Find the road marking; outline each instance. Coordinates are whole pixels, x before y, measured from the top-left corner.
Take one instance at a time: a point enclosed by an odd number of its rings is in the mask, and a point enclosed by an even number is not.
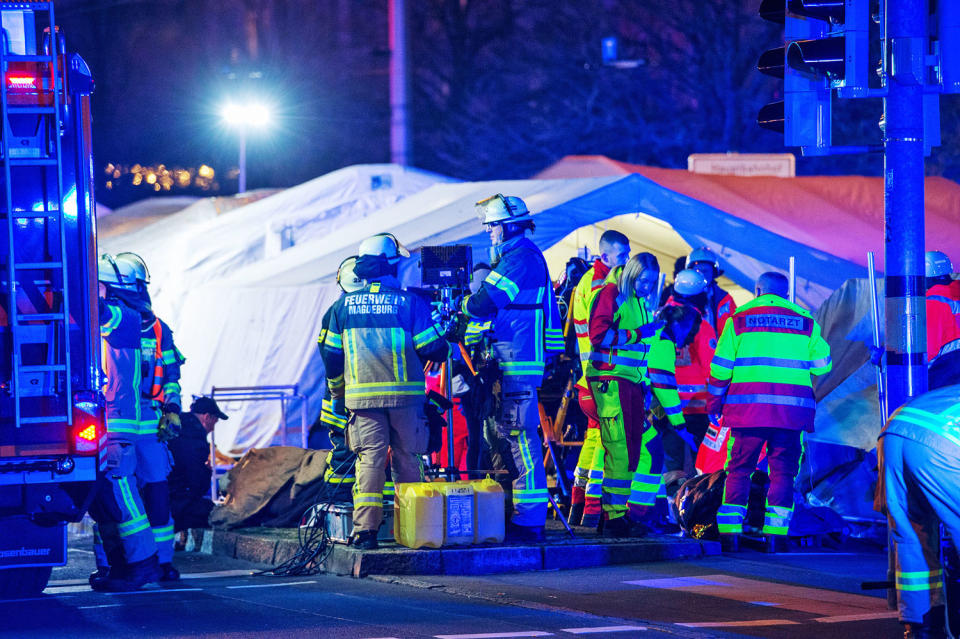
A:
[[[204,579],[222,577],[249,576],[256,572],[252,570],[233,569],[231,570],[227,570],[208,572],[199,573],[181,574],[181,579]]]
[[[89,585],[78,585],[74,586],[48,586],[44,592],[51,595],[56,595],[58,596],[64,593],[89,592],[92,590]]]
[[[103,594],[112,595],[127,595],[150,594],[158,594],[176,592],[181,592],[202,591],[202,588],[155,588],[153,589],[148,589],[123,592],[109,592]]]
[[[730,584],[715,580],[695,577],[678,577],[676,578],[666,578],[624,581],[625,584],[650,588],[665,589],[675,589],[705,586],[712,586],[729,587]]]
[[[835,616],[816,618],[812,621],[823,623],[839,623],[857,621],[863,621],[898,618],[898,611],[883,611],[883,612],[849,615]]]
[[[236,589],[259,588],[290,586],[318,583],[314,580],[309,580],[307,581],[288,582],[280,583],[259,584],[245,585],[226,586],[227,589]]]
[[[77,609],[96,609],[100,608],[119,607],[124,604],[102,604],[100,605],[78,606]]]
[[[623,625],[621,626],[593,627],[563,629],[560,631],[573,634],[587,634],[613,632],[640,631],[646,631],[647,627]]]
[[[492,639],[524,637],[530,637],[553,636],[553,633],[542,631],[519,631],[521,632],[503,633],[462,634],[454,635],[435,635],[436,639]]]
[[[647,587],[670,589],[745,603],[760,601],[779,604],[778,609],[804,612],[821,618],[874,613],[887,610],[885,599],[812,587],[799,586],[722,574],[708,574],[681,578],[626,581],[625,584]]]
[[[750,601],[746,603],[754,605],[772,607],[780,606],[780,603],[761,601]]]
[[[68,548],[68,552],[77,552],[85,554],[89,554],[91,555],[95,554],[94,551],[76,548]]]
[[[676,625],[693,628],[724,627],[751,627],[762,626],[785,625],[799,625],[799,622],[782,619],[770,619],[768,620],[730,621],[706,622],[678,623]]]

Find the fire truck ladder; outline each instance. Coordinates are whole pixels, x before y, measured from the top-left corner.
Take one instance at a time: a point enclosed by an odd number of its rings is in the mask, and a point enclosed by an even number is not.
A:
[[[0,92],[0,119],[2,123],[0,153],[4,182],[1,216],[5,218],[9,253],[5,285],[12,342],[11,384],[16,428],[27,424],[72,423],[67,258],[60,120],[63,79],[58,63],[58,37],[55,26],[53,2],[0,2],[0,11],[31,11],[36,20],[49,27],[44,45],[36,48],[41,54],[13,54],[6,31],[0,49],[0,70],[4,79]],[[41,261],[18,261],[14,233],[17,227],[35,223],[39,220],[45,225],[58,225],[59,242],[49,247]],[[8,75],[11,63],[32,63],[46,75],[36,77],[38,101],[33,105],[10,104],[11,82]],[[16,179],[30,171],[39,171],[45,190],[54,172],[56,181],[55,199],[48,194],[39,205],[15,208],[13,189]],[[17,281],[25,279],[25,273],[38,280],[49,280],[51,292],[49,312],[21,312],[17,305]],[[49,132],[41,148],[23,149],[13,145],[14,135],[10,117],[31,115],[40,117],[40,130]],[[23,398],[51,398],[51,405],[63,408],[63,413],[22,416]],[[23,349],[25,345],[46,343],[46,361],[42,364],[23,365]],[[47,91],[53,95],[49,105],[40,97]],[[47,79],[50,83],[48,89],[42,85]],[[57,292],[61,303],[56,303]]]

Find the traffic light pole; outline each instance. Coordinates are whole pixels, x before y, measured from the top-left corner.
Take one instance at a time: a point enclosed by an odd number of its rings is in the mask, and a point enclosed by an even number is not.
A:
[[[909,399],[927,391],[927,374],[924,358],[926,347],[926,329],[924,263],[924,133],[923,100],[927,0],[888,0],[884,67],[888,91],[884,101],[885,143],[885,270],[886,415],[890,414]],[[896,562],[894,546],[888,532],[888,581],[895,584]],[[896,608],[896,589],[887,588],[887,600],[891,609]]]
[[[926,328],[924,266],[924,129],[923,104],[927,21],[927,0],[889,0],[887,4],[886,59],[888,90],[884,101],[885,129],[885,289],[887,400],[888,415],[909,399],[927,391],[927,374],[924,358],[926,350]]]

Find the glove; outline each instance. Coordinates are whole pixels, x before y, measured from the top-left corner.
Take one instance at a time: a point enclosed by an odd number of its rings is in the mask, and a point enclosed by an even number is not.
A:
[[[173,413],[179,416],[182,410],[178,404],[172,402],[168,402],[163,405],[161,411],[163,413]]]
[[[181,424],[180,415],[176,412],[165,412],[160,419],[158,426],[158,439],[162,442],[167,442],[172,440],[179,436],[181,429]]]

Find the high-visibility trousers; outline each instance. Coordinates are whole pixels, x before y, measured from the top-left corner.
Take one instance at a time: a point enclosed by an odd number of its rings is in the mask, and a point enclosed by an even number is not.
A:
[[[584,497],[584,514],[597,515],[601,513],[604,450],[601,442],[599,421],[596,404],[588,388],[577,387],[579,407],[587,418],[588,425],[574,474],[574,488],[582,490]]]
[[[97,495],[90,509],[90,513],[96,523],[94,530],[94,552],[98,566],[106,568],[113,562],[122,561],[129,563],[141,561],[148,558],[158,551],[146,510],[137,487],[135,473],[137,458],[134,442],[110,438],[102,457],[110,464],[99,481]]]
[[[752,474],[763,449],[766,444],[770,484],[767,493],[763,534],[787,536],[794,506],[794,483],[799,471],[799,463],[802,452],[802,431],[777,428],[731,428],[732,444],[726,467],[727,472],[722,503],[717,514],[718,531],[722,534],[740,534],[743,530],[743,522],[746,516]]]
[[[652,487],[652,495],[648,505],[654,505],[659,485],[659,468],[655,469],[651,461],[640,462],[644,450],[645,416],[645,393],[642,385],[623,380],[590,380],[591,391],[596,402],[600,426],[601,442],[604,452],[602,490],[602,507],[607,519],[615,519],[626,515],[632,492],[636,491],[634,502],[644,501],[648,489]],[[654,470],[658,473],[656,478],[651,477]]]
[[[418,482],[423,481],[422,455],[427,451],[428,432],[422,403],[410,406],[394,408],[358,409],[351,411],[347,435],[347,440],[352,451],[357,454],[356,471],[356,480],[353,487],[354,521],[354,533],[378,530],[383,520],[383,504],[386,487],[386,467],[388,451],[392,449],[391,464],[393,481],[397,483]]]
[[[549,497],[543,458],[543,448],[538,431],[540,421],[537,390],[534,386],[506,382],[502,385],[500,411],[496,423],[497,435],[507,442],[518,474],[512,483],[512,496],[514,512],[512,521],[515,525],[538,527],[544,527]]]
[[[885,494],[888,520],[897,558],[895,579],[900,622],[922,623],[926,621],[932,610],[944,606],[943,570],[940,559],[940,523],[952,541],[954,552],[960,552],[957,542],[960,538],[960,508],[956,499],[960,491],[960,448],[943,437],[941,446],[929,445],[894,434],[885,434],[879,440],[880,476]],[[960,606],[959,602],[950,602],[951,607]]]

